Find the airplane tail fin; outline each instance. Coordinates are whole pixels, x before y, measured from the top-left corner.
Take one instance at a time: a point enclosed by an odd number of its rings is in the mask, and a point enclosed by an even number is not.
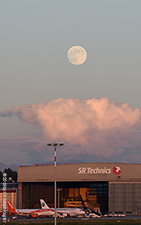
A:
[[[12,214],[16,214],[16,209],[15,208],[9,200],[5,201],[7,202],[8,212],[8,213]]]
[[[43,199],[40,199],[41,208],[44,209],[49,209],[49,207]]]

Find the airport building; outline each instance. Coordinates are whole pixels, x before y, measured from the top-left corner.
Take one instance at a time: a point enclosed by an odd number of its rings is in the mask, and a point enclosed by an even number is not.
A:
[[[2,214],[3,208],[3,201],[5,197],[12,203],[14,207],[18,207],[18,183],[6,183],[6,185],[5,189],[3,183],[0,183],[0,214]]]
[[[81,207],[85,206],[96,210],[100,209],[103,214],[107,212],[113,213],[136,214],[141,214],[141,164],[108,163],[80,163],[78,164],[65,164],[57,165],[57,207]],[[40,208],[40,203],[39,201],[42,197],[50,207],[54,207],[54,165],[39,165],[37,164],[33,166],[20,166],[18,169],[18,192],[19,208]]]

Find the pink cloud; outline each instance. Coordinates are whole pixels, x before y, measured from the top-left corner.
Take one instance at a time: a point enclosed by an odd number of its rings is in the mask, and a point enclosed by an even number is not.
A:
[[[106,98],[82,100],[78,99],[68,99],[61,98],[53,100],[47,103],[34,105],[27,105],[17,106],[11,109],[0,113],[0,116],[10,116],[17,115],[19,119],[36,126],[42,131],[42,139],[46,142],[52,142],[59,141],[68,143],[68,148],[66,145],[66,150],[70,155],[70,151],[73,154],[79,154],[80,152],[83,154],[90,154],[103,157],[108,158],[112,156],[121,154],[129,149],[141,148],[141,138],[140,134],[141,128],[141,111],[139,108],[133,109],[126,103],[122,104],[117,104],[111,101]],[[71,144],[74,148],[70,148]]]

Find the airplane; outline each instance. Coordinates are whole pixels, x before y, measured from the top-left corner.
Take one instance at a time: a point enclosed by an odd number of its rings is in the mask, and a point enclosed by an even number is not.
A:
[[[53,209],[16,209],[8,199],[7,201],[8,212],[9,214],[20,215],[25,216],[29,216],[31,215],[32,217],[43,216],[53,216],[55,213]]]
[[[80,208],[56,208],[57,213],[59,214],[59,213],[64,215],[66,218],[68,215],[72,216],[76,216],[74,215],[79,216],[77,215],[81,216],[85,216],[86,215],[85,211]],[[50,209],[54,210],[54,208],[49,208],[49,207],[43,199],[40,199],[41,207],[43,209]]]

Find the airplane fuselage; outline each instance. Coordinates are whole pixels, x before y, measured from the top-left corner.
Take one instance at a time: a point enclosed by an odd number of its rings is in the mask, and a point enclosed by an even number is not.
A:
[[[39,216],[42,215],[48,215],[49,216],[54,215],[54,210],[50,209],[16,209],[17,216],[18,215],[31,215],[35,214]]]

